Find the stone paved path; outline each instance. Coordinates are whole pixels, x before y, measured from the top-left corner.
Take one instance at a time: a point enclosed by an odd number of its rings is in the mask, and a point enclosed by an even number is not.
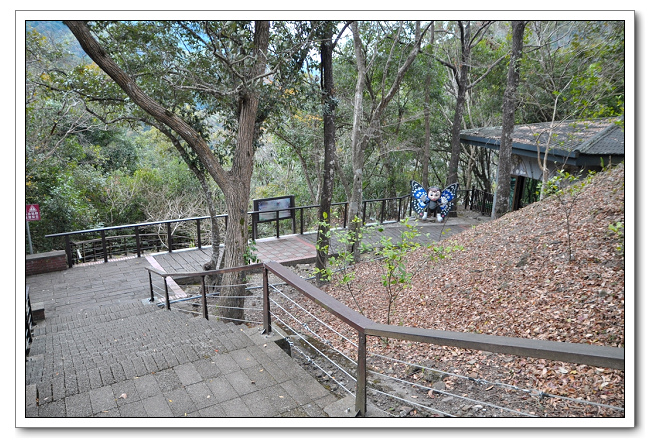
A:
[[[34,341],[25,364],[25,425],[30,426],[46,426],[53,423],[43,417],[326,417],[325,408],[337,400],[272,341],[259,334],[259,329],[196,318],[180,312],[163,310],[148,302],[149,288],[147,271],[148,259],[143,257],[89,265],[79,265],[65,271],[26,277],[32,303],[43,302],[46,320],[38,322],[34,330]],[[168,254],[161,254],[154,259],[166,258]]]
[[[177,311],[162,310],[149,302],[149,277],[145,267],[153,267],[170,272],[199,271],[210,256],[210,248],[144,256],[76,266],[65,271],[30,276],[26,278],[32,304],[43,303],[46,320],[38,322],[34,330],[34,340],[25,363],[25,416],[18,416],[18,427],[57,425],[57,418],[88,417],[153,418],[158,417],[326,417],[338,400],[301,368],[270,339],[259,334],[259,329],[197,318]],[[315,234],[262,239],[255,242],[260,261],[309,262],[315,257]],[[439,239],[471,227],[472,222],[459,221],[452,225],[419,222],[422,244]],[[383,235],[399,238],[399,226],[387,226]]]

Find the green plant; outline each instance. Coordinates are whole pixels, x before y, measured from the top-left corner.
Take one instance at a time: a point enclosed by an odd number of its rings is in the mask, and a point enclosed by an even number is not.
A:
[[[596,172],[590,171],[586,177],[582,178],[560,169],[557,175],[550,179],[545,186],[545,194],[558,202],[558,208],[564,215],[567,234],[567,245],[569,257],[569,261],[573,261],[575,257],[572,250],[571,233],[570,219],[573,208],[580,194],[584,191],[584,187],[591,182]]]
[[[614,224],[609,224],[608,228],[615,236],[619,242],[616,247],[617,251],[622,255],[624,254],[624,223],[619,221]]]
[[[417,227],[409,223],[408,219],[404,219],[399,223],[406,228],[401,232],[400,240],[394,245],[392,238],[384,235],[380,240],[380,246],[377,250],[378,254],[383,257],[383,265],[384,271],[382,275],[382,284],[386,289],[388,298],[387,315],[387,324],[390,325],[390,315],[392,305],[402,290],[410,284],[413,274],[407,268],[407,257],[408,253],[421,246],[414,240],[419,234]]]
[[[260,262],[260,260],[257,256],[257,250],[256,245],[254,241],[249,241],[248,245],[245,248],[244,257],[244,261],[246,265],[250,264],[254,264]]]
[[[449,246],[440,246],[435,243],[433,243],[426,247],[431,250],[428,255],[429,261],[437,261],[444,260],[451,253],[464,250],[463,246],[456,244]]]
[[[361,232],[357,233],[344,229],[332,229],[329,223],[323,222],[318,223],[327,229],[325,234],[329,241],[335,240],[341,244],[342,251],[328,259],[328,265],[321,269],[315,267],[314,274],[324,281],[331,281],[336,271],[341,274],[337,279],[337,284],[346,287],[351,297],[356,304],[359,310],[363,315],[364,311],[357,301],[352,288],[352,284],[355,279],[355,272],[349,268],[354,264],[354,256],[352,248],[356,243],[361,243],[361,250],[368,250],[370,246],[365,243],[361,242],[362,237],[373,231],[384,231],[380,226],[372,230],[364,227],[359,228]],[[317,250],[329,253],[330,245],[317,245]],[[361,219],[356,216],[351,223],[360,223]],[[327,218],[326,214],[323,218]]]

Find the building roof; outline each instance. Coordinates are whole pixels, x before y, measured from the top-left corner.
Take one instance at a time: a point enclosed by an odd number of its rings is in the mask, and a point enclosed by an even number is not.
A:
[[[513,154],[528,156],[536,155],[539,147],[540,152],[544,154],[548,137],[551,131],[551,139],[549,147],[549,157],[578,165],[599,165],[601,157],[612,157],[620,161],[624,155],[624,133],[616,118],[608,118],[596,120],[576,120],[551,123],[552,122],[517,125],[513,129]],[[461,131],[461,142],[499,150],[502,126],[471,129]]]

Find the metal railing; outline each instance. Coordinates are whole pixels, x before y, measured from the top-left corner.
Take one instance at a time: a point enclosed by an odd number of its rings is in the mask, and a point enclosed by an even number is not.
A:
[[[144,228],[155,226],[163,226],[166,231],[163,235],[166,239],[165,245],[169,253],[180,248],[192,247],[194,243],[199,250],[203,245],[201,221],[210,220],[211,216],[201,216],[178,219],[139,223],[51,234],[44,236],[48,238],[63,237],[68,266],[72,268],[76,261],[82,262],[88,259],[95,261],[99,259],[106,262],[117,253],[126,255],[130,249],[137,257],[141,257],[143,253],[151,249],[152,245],[147,243],[148,239],[152,234],[143,233]],[[362,212],[362,221],[364,225],[370,222],[381,224],[385,222],[399,221],[411,212],[409,195],[399,197],[376,199],[363,201]],[[276,210],[272,212],[266,211],[249,211],[249,215],[264,213],[276,213],[276,219],[267,222],[275,223],[275,235],[278,239],[281,235],[280,222],[280,212],[291,211],[299,216],[299,229],[292,228],[292,232],[302,234],[313,231],[318,219],[314,217],[309,218],[306,212],[319,209],[319,205],[309,205]],[[196,240],[182,244],[178,244],[185,236],[174,235],[172,228],[175,224],[194,222],[196,227]],[[333,225],[339,224],[345,229],[349,207],[347,202],[332,203],[332,208],[339,207],[344,208],[341,216],[331,218],[336,221]],[[98,233],[100,237],[89,240],[73,241],[71,237]],[[222,214],[214,217],[224,220],[224,225],[228,226],[228,215]],[[125,230],[134,231],[126,235],[109,235]],[[91,248],[86,257],[85,244],[90,244]],[[375,210],[374,204],[380,204],[380,211]],[[156,250],[163,248],[158,244],[153,244]],[[392,202],[397,203],[397,207],[389,207]],[[130,243],[126,240],[136,240]],[[258,236],[254,234],[253,239]]]
[[[624,349],[613,347],[488,335],[484,334],[444,331],[401,326],[379,324],[348,307],[279,263],[269,262],[235,268],[189,273],[167,273],[148,267],[152,302],[154,298],[152,274],[162,277],[165,281],[164,292],[166,309],[170,309],[169,287],[167,279],[201,278],[202,315],[208,320],[208,309],[205,282],[206,276],[239,271],[262,271],[262,325],[264,334],[272,333],[269,274],[273,275],[349,327],[357,334],[357,357],[355,410],[360,417],[367,413],[366,382],[368,371],[366,360],[367,356],[366,343],[368,337],[373,337],[430,344],[535,358],[552,360],[621,370],[625,369]]]
[[[473,188],[470,190],[460,190],[458,196],[463,199],[464,206],[467,211],[468,207],[470,210],[479,212],[483,215],[491,215],[493,199],[494,194]]]
[[[25,320],[25,356],[29,355],[30,348],[33,340],[32,331],[33,326],[34,322],[31,304],[29,293],[29,284],[26,287],[26,297]]]
[[[171,281],[178,280],[199,279],[201,284],[199,297],[201,301],[202,317],[209,320],[208,305],[208,289],[206,283],[206,277],[235,272],[250,272],[263,269],[263,263],[257,263],[245,266],[197,272],[175,273],[169,273],[150,267],[144,267],[148,271],[150,294],[149,302],[154,302],[156,297],[153,276],[161,277],[164,285],[162,290],[162,294],[164,301],[164,306],[167,310],[171,310],[170,287]]]
[[[361,416],[366,415],[366,379],[367,375],[366,358],[366,337],[376,337],[462,348],[536,358],[540,358],[624,370],[624,349],[612,347],[498,336],[470,333],[443,331],[410,327],[379,324],[349,308],[277,262],[271,262],[263,264],[263,333],[271,333],[271,320],[268,277],[269,271],[357,332],[358,338],[357,368],[355,410]]]

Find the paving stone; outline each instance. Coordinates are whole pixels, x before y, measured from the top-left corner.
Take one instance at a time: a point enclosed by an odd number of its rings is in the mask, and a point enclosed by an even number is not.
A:
[[[88,370],[88,375],[91,389],[102,387],[102,382],[100,373],[99,368],[96,368]]]
[[[198,413],[201,417],[206,418],[219,418],[226,417],[226,414],[222,406],[216,404],[209,407],[199,410]]]
[[[216,364],[216,362],[211,359],[200,359],[192,363],[203,380],[216,377],[220,375],[221,371]]]
[[[104,386],[108,386],[116,382],[116,379],[114,378],[109,365],[104,365],[99,367],[99,371],[103,387]]]
[[[215,398],[214,394],[210,388],[203,382],[199,382],[188,386],[185,389],[195,405],[198,410],[203,409],[211,406],[217,403],[217,399]]]
[[[58,400],[56,401],[48,402],[42,405],[38,406],[38,417],[61,418],[66,417],[65,400]]]
[[[137,400],[136,402],[128,403],[124,405],[119,407],[120,417],[127,418],[140,418],[147,417],[147,413],[142,402]]]
[[[105,386],[98,389],[94,389],[89,392],[90,400],[92,408],[93,414],[97,414],[104,411],[117,407],[116,401],[111,386]]]
[[[134,357],[131,361],[133,364],[136,374],[136,376],[143,376],[151,372],[145,365],[143,360],[139,357]]]
[[[193,412],[197,411],[198,409],[188,393],[184,388],[179,388],[168,392],[163,393],[163,395],[168,402],[169,408],[171,409],[173,417],[184,417]]]
[[[256,391],[242,397],[243,402],[245,403],[251,414],[257,417],[272,417],[278,415],[278,411],[274,407],[273,402],[261,391]]]
[[[93,415],[93,417],[114,418],[118,418],[120,417],[120,413],[118,409],[119,408],[110,408],[112,409],[102,411],[98,413]]]
[[[78,391],[79,393],[88,392],[90,389],[90,381],[88,373],[86,370],[78,370],[77,373],[77,385]]]
[[[240,368],[236,361],[227,353],[221,353],[212,357],[222,374],[226,375],[235,371],[240,370]]]
[[[236,397],[237,393],[231,384],[222,376],[206,381],[206,384],[213,394],[218,403],[230,400]]]
[[[112,375],[115,381],[118,382],[123,381],[127,378],[121,364],[117,363],[110,365]]]
[[[85,392],[78,394],[69,396],[65,398],[66,416],[69,417],[77,417],[81,418],[93,416],[93,410],[91,405],[90,396],[90,392]]]
[[[149,397],[141,401],[143,407],[146,413],[147,417],[173,417],[172,412],[166,400],[162,394]]]
[[[269,399],[273,407],[278,413],[282,413],[287,411],[298,406],[298,403],[289,395],[285,389],[278,385],[272,386],[263,390],[264,395]]]
[[[154,376],[162,392],[165,393],[178,388],[182,387],[182,383],[172,368],[167,370],[161,371],[155,374]]]
[[[249,379],[260,389],[268,387],[272,385],[277,384],[277,381],[259,364],[249,368],[245,369],[244,368],[244,372]]]
[[[148,398],[157,395],[161,394],[162,392],[154,374],[150,374],[143,376],[134,378],[133,382],[138,394],[140,398]]]
[[[32,407],[36,407],[37,405],[37,393],[36,384],[32,384],[30,385],[26,385],[25,392],[25,404],[26,408]]]
[[[59,375],[52,379],[52,396],[54,401],[62,399],[65,397],[65,384],[63,375]]]
[[[246,349],[239,349],[241,350],[236,350],[229,353],[230,355],[235,361],[241,369],[245,369],[254,366],[258,364],[258,362],[250,352]]]
[[[111,387],[113,391],[113,395],[115,399],[118,406],[122,406],[140,400],[140,396],[138,393],[134,380],[127,380],[123,381],[113,384]]]
[[[173,370],[176,374],[183,385],[186,386],[202,381],[202,377],[201,376],[194,365],[190,363],[186,363],[173,368]]]
[[[245,403],[239,396],[234,399],[221,403],[223,409],[226,417],[254,417],[254,415],[248,408]]]

